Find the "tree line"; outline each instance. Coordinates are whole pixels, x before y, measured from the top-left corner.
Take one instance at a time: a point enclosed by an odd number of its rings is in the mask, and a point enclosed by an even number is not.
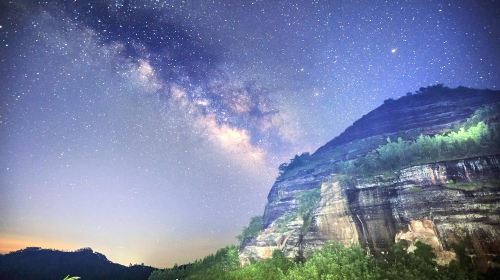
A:
[[[177,279],[196,280],[253,280],[257,279],[272,280],[353,280],[404,279],[411,280],[430,279],[441,280],[490,279],[493,275],[485,275],[474,271],[470,257],[465,254],[463,247],[457,249],[457,260],[452,261],[448,266],[441,266],[436,263],[434,254],[431,247],[423,243],[417,242],[410,251],[410,244],[404,240],[392,246],[382,257],[376,258],[368,254],[358,246],[346,247],[336,243],[329,243],[303,261],[294,261],[288,258],[279,250],[274,251],[271,258],[258,261],[253,261],[248,265],[240,266],[237,247],[231,246],[221,249],[216,253],[186,266],[175,266],[169,269],[157,270],[152,273],[148,280],[173,280]]]

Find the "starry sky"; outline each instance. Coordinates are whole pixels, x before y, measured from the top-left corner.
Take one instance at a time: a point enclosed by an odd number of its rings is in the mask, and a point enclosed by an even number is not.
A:
[[[0,252],[9,252],[29,245],[70,250],[89,246],[119,263],[144,263],[160,267],[187,262],[235,242],[235,237],[252,216],[262,213],[279,164],[302,152],[313,151],[388,98],[395,98],[432,84],[498,89],[500,85],[500,1],[202,1],[122,0],[68,1],[0,0]]]

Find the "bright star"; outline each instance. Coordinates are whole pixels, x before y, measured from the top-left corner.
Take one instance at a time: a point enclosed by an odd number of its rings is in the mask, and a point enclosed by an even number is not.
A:
[[[397,50],[396,48],[392,48],[391,51],[392,54],[395,54]]]

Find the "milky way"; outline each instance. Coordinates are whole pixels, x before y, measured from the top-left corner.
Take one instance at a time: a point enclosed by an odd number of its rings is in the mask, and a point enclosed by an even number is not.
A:
[[[198,258],[235,241],[235,237],[252,216],[262,213],[268,191],[277,173],[278,164],[302,152],[313,151],[388,98],[394,98],[438,82],[452,87],[460,85],[481,88],[498,88],[500,61],[500,4],[496,1],[363,1],[354,3],[344,1],[38,1],[0,2],[0,141],[0,252],[6,252],[30,245],[66,249],[90,247],[121,263],[140,262],[160,266],[182,263]]]

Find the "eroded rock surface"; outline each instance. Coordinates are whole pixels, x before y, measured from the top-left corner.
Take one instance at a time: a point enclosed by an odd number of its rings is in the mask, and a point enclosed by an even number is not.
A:
[[[410,140],[421,134],[427,135],[442,132],[465,120],[479,107],[500,102],[500,91],[434,87],[420,94],[406,96],[396,100],[390,100],[361,118],[337,137],[320,148],[299,165],[285,170],[277,179],[270,191],[264,213],[262,229],[259,235],[240,249],[240,258],[243,263],[253,258],[257,259],[270,257],[273,250],[278,249],[290,257],[306,256],[329,241],[337,241],[346,245],[357,244],[374,254],[382,253],[398,240],[405,239],[411,242],[421,241],[430,244],[438,256],[438,261],[443,264],[454,258],[450,250],[454,243],[465,243],[468,254],[473,255],[476,265],[483,270],[500,263],[500,178],[499,155],[495,155],[419,165],[403,169],[393,174],[379,175],[356,181],[344,181],[334,168],[335,163],[355,158],[365,154],[386,142],[387,137],[400,137]],[[298,195],[315,189],[321,189],[321,198],[314,210],[312,222],[305,225],[297,213],[299,206]]]
[[[456,255],[454,251],[445,250],[441,241],[440,240],[434,224],[431,220],[425,219],[421,220],[413,220],[408,224],[408,228],[406,231],[402,231],[396,234],[395,239],[395,243],[404,240],[409,241],[413,245],[418,241],[422,242],[431,246],[436,255],[436,259],[438,264],[443,265],[448,265],[451,261],[456,259]],[[417,247],[409,247],[410,252]]]
[[[367,183],[341,184],[334,174],[320,184],[321,198],[315,210],[312,223],[305,231],[302,227],[302,220],[294,214],[297,207],[296,199],[291,193],[286,200],[288,207],[281,210],[283,214],[264,229],[255,240],[241,250],[240,256],[243,262],[253,258],[257,259],[269,257],[274,249],[282,250],[290,257],[296,257],[300,252],[306,256],[329,241],[336,241],[347,245],[358,244],[374,254],[384,252],[396,241],[403,239],[413,242],[419,241],[429,244],[434,249],[439,263],[446,264],[454,258],[454,253],[449,250],[454,243],[466,242],[475,258],[477,265],[485,269],[496,262],[500,253],[500,187],[496,179],[500,178],[500,156],[497,155],[415,166],[401,170],[393,178]],[[468,190],[460,189],[461,183],[476,184],[478,189]],[[284,226],[279,227],[287,215],[290,217]],[[292,193],[301,192],[295,189]]]

